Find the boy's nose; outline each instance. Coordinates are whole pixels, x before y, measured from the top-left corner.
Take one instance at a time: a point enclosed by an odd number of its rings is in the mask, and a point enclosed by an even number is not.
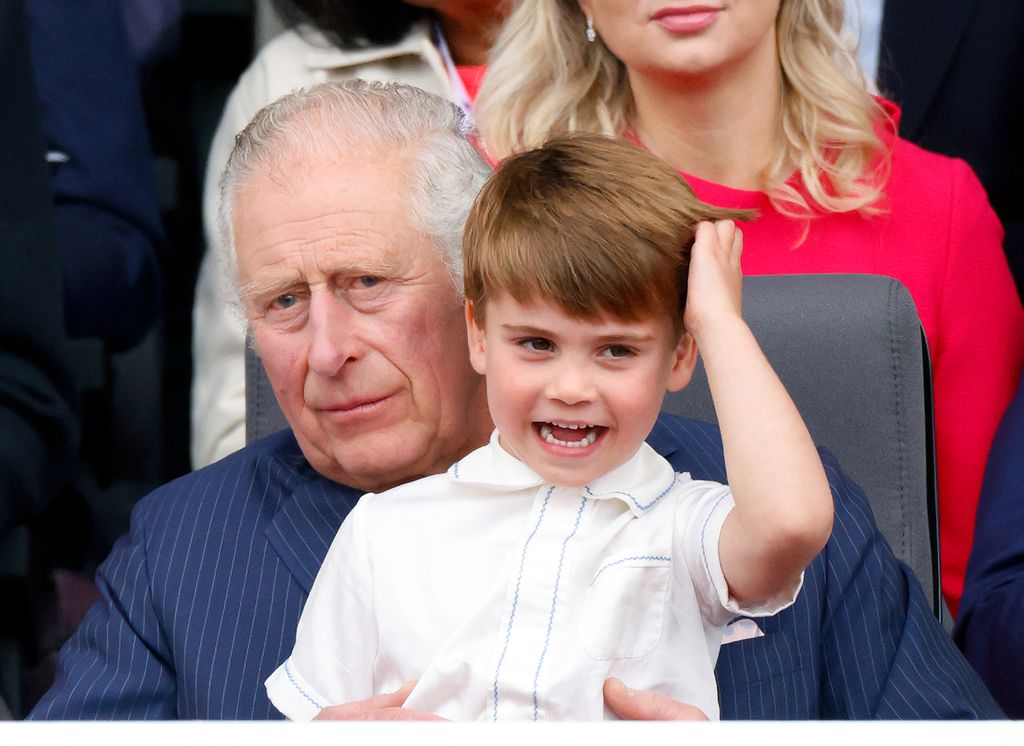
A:
[[[550,398],[569,404],[576,404],[589,402],[594,400],[596,396],[596,388],[591,370],[588,365],[577,363],[565,363],[557,367],[547,387],[547,393]]]

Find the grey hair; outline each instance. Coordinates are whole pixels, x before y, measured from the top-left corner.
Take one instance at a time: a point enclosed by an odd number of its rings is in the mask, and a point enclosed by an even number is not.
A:
[[[462,111],[449,101],[409,85],[355,80],[322,84],[292,92],[261,109],[238,136],[220,181],[219,229],[222,247],[222,274],[237,309],[241,312],[237,273],[237,257],[233,231],[233,215],[238,191],[256,174],[264,174],[282,183],[302,176],[287,174],[285,167],[297,154],[315,161],[340,162],[343,168],[346,154],[403,154],[409,163],[409,217],[415,227],[431,238],[447,270],[458,297],[463,298],[462,233],[470,208],[490,170],[468,139],[471,129]]]

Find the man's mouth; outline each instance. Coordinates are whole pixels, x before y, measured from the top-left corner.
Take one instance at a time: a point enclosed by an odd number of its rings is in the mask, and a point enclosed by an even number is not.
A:
[[[586,448],[594,444],[601,432],[607,428],[602,426],[576,423],[548,422],[540,422],[536,424],[541,439],[550,444],[570,448]]]

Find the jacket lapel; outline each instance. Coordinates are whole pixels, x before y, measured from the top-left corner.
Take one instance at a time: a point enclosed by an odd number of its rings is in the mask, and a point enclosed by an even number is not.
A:
[[[927,2],[900,2],[889,0],[884,7],[878,77],[879,89],[883,95],[892,99],[902,107],[901,136],[912,140],[922,135],[928,110],[954,57],[960,41],[978,4],[978,0],[931,0]]]
[[[307,474],[285,490],[281,504],[267,526],[266,535],[270,544],[288,570],[303,589],[308,594],[328,549],[345,517],[358,500],[361,493],[346,486],[335,483],[316,474],[306,465]]]

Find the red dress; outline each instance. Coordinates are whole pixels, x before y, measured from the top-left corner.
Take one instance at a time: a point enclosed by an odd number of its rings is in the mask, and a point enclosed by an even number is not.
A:
[[[477,95],[482,84],[487,68],[483,65],[464,65],[456,68],[470,101],[475,102]]]
[[[962,592],[966,564],[973,537],[974,519],[985,462],[999,418],[1013,396],[1024,361],[1024,312],[1002,250],[1002,228],[977,177],[966,163],[922,150],[889,132],[883,133],[891,149],[891,177],[886,189],[888,213],[868,220],[856,214],[829,214],[812,219],[805,241],[799,242],[807,223],[778,214],[763,193],[733,189],[683,174],[702,200],[720,206],[757,209],[760,217],[743,224],[744,244],[742,263],[745,274],[831,273],[868,273],[893,277],[905,284],[915,301],[929,344],[933,368],[943,592],[954,614]]]

